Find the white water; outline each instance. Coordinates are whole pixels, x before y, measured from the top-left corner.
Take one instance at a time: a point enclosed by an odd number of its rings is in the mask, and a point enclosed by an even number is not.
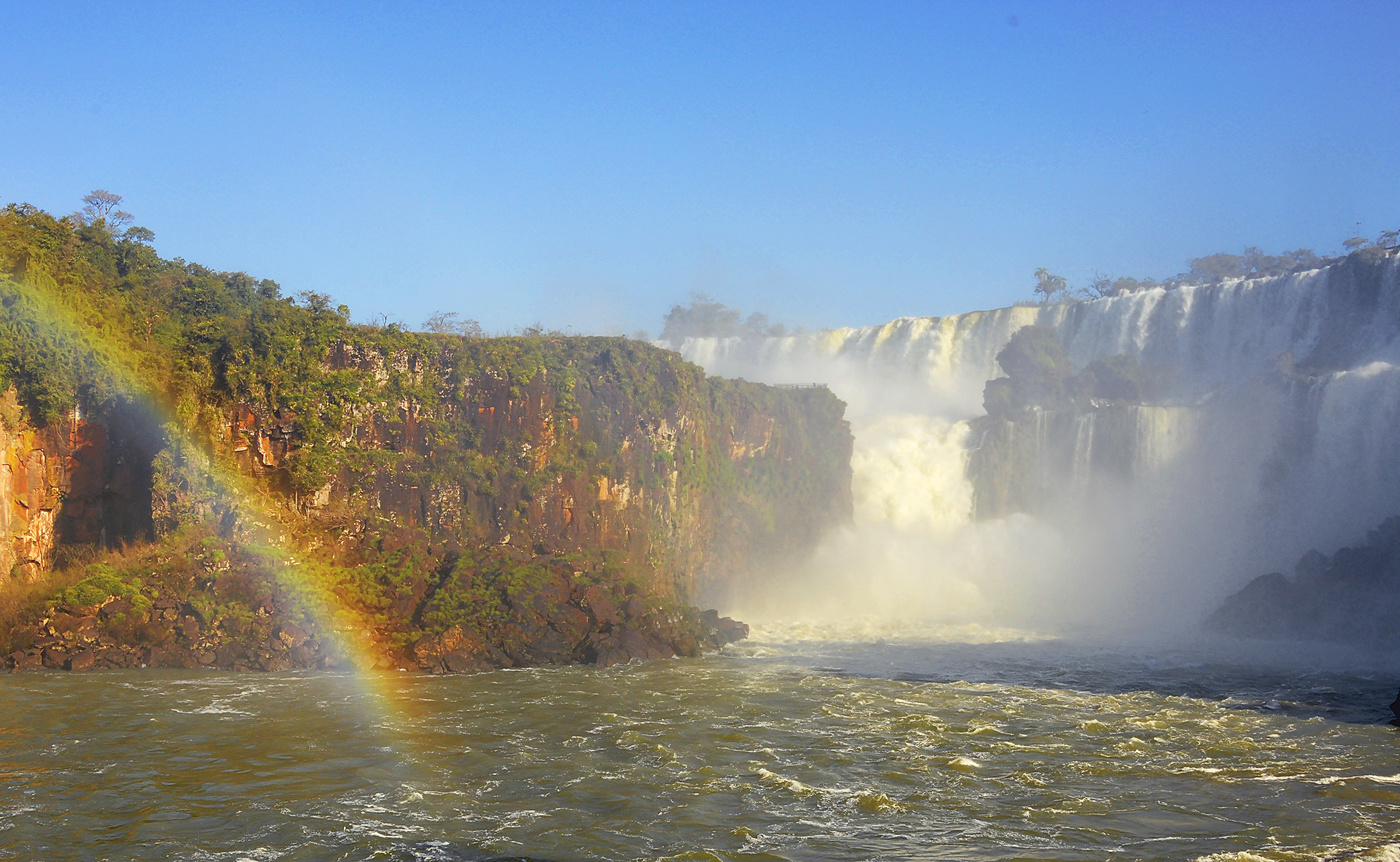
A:
[[[1357,282],[1346,265],[1276,278],[1147,291],[1086,302],[1008,308],[937,318],[902,318],[880,326],[756,340],[697,338],[673,347],[711,373],[771,383],[825,383],[846,402],[856,442],[853,459],[854,525],[829,538],[813,560],[767,595],[748,595],[737,610],[759,619],[793,615],[827,619],[860,615],[907,621],[1062,628],[1113,621],[1130,627],[1193,625],[1223,597],[1260,573],[1287,568],[1309,547],[1331,552],[1400,509],[1400,259],[1393,254],[1383,265],[1378,293]],[[980,415],[984,382],[1001,374],[994,358],[1016,330],[1032,322],[1055,327],[1075,367],[1118,353],[1138,356],[1146,367],[1175,367],[1183,406],[1138,408],[1132,482],[1124,488],[1091,474],[1095,417],[1082,417],[1074,435],[1073,467],[1060,508],[1039,520],[1025,515],[975,522],[972,487],[966,475],[970,420]],[[1292,401],[1283,387],[1260,384],[1286,353],[1315,376]]]

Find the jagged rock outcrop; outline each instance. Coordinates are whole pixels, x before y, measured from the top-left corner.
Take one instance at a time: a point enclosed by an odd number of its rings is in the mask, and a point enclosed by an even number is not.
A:
[[[1400,628],[1395,624],[1400,615],[1400,516],[1390,518],[1368,533],[1365,544],[1340,549],[1330,558],[1314,550],[1300,558],[1291,577],[1275,572],[1258,577],[1226,600],[1207,620],[1207,628],[1233,635],[1256,638],[1325,641],[1391,649],[1400,644]]]

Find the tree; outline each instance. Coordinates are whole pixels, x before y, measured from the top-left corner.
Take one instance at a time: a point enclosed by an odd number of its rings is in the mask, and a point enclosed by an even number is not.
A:
[[[1397,247],[1400,243],[1400,230],[1389,230],[1381,233],[1377,242],[1380,247],[1388,249]]]
[[[723,304],[702,293],[692,293],[690,306],[675,305],[666,316],[659,340],[678,346],[687,338],[752,338],[779,337],[789,334],[788,328],[781,323],[774,323],[762,312],[754,312],[745,318],[740,310]],[[794,334],[800,332],[798,328],[790,331]]]
[[[1044,267],[1040,267],[1034,273],[1036,280],[1035,293],[1042,296],[1042,303],[1048,303],[1056,294],[1066,291],[1068,286],[1065,278],[1051,273]]]
[[[1320,266],[1322,262],[1312,249],[1301,248],[1296,250],[1282,252],[1281,256],[1289,261],[1292,271],[1314,269]]]
[[[1136,402],[1142,400],[1146,384],[1146,375],[1137,358],[1128,354],[1097,358],[1076,379],[1077,387],[1091,398],[1112,401]]]
[[[1023,409],[1056,407],[1066,398],[1066,382],[1074,376],[1074,370],[1065,355],[1056,331],[1049,326],[1029,325],[1019,329],[995,358],[1008,377],[990,380],[984,389],[984,407],[990,416],[1005,417]]]
[[[1191,260],[1188,278],[1199,283],[1214,283],[1229,278],[1241,277],[1247,274],[1245,258],[1237,255],[1219,253]]]
[[[1267,257],[1260,247],[1250,246],[1245,248],[1242,257],[1242,268],[1244,276],[1262,274],[1268,265]]]
[[[1343,241],[1343,247],[1348,254],[1354,252],[1367,245],[1371,240],[1360,236],[1356,236]]]
[[[102,221],[114,235],[122,227],[130,222],[132,218],[131,214],[118,209],[123,197],[99,188],[83,197],[84,205],[78,215],[83,224],[91,225]]]
[[[425,331],[437,334],[453,334],[471,338],[482,338],[485,334],[478,321],[471,319],[461,319],[459,314],[455,312],[436,312],[422,324]]]
[[[1110,276],[1095,272],[1095,273],[1088,287],[1088,291],[1091,296],[1095,298],[1101,298],[1115,295],[1119,292],[1114,279]]]
[[[154,232],[144,227],[134,226],[129,228],[122,233],[122,238],[133,242],[147,244],[152,243],[155,237]]]

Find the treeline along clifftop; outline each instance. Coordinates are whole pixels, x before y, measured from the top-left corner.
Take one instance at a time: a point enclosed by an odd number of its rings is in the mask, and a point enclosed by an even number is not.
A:
[[[11,205],[0,213],[0,631],[12,667],[197,666],[261,669],[367,662],[378,666],[450,670],[692,654],[742,636],[745,627],[690,605],[724,597],[749,578],[808,552],[827,528],[850,517],[850,433],[842,403],[825,389],[790,391],[708,376],[673,353],[623,338],[533,336],[478,338],[355,324],[322,294],[283,297],[277,284],[157,256],[148,230],[124,227],[110,208],[60,219],[26,205]]]

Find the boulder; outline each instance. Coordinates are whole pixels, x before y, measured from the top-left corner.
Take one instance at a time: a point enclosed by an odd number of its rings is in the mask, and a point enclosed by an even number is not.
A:
[[[597,625],[602,626],[616,625],[622,621],[616,605],[604,590],[596,585],[590,585],[583,592],[580,598],[580,604],[591,614]]]
[[[673,645],[676,653],[681,656],[691,658],[700,656],[701,650],[699,641],[693,636],[688,634],[682,636],[675,641]]]
[[[293,623],[283,623],[276,631],[276,638],[288,649],[294,649],[303,645],[309,640],[309,635],[300,627]]]
[[[71,656],[67,661],[64,668],[71,671],[85,671],[93,669],[96,663],[96,656],[94,652],[90,650],[81,650]]]
[[[457,624],[438,634],[423,637],[413,646],[413,659],[420,668],[433,672],[459,672],[488,669],[512,664],[508,658],[482,640],[478,634]]]
[[[527,654],[533,664],[567,664],[572,662],[572,644],[556,631],[549,628],[541,628],[528,643]]]
[[[586,637],[591,628],[591,620],[588,614],[571,604],[564,604],[556,607],[549,618],[549,625],[564,638],[570,647],[579,643]]]
[[[750,628],[747,624],[728,617],[724,617],[717,620],[716,631],[722,640],[721,645],[732,643],[745,639],[749,636]]]
[[[55,669],[63,669],[68,661],[68,654],[60,648],[51,646],[45,648],[42,652],[42,663],[44,667]]]

